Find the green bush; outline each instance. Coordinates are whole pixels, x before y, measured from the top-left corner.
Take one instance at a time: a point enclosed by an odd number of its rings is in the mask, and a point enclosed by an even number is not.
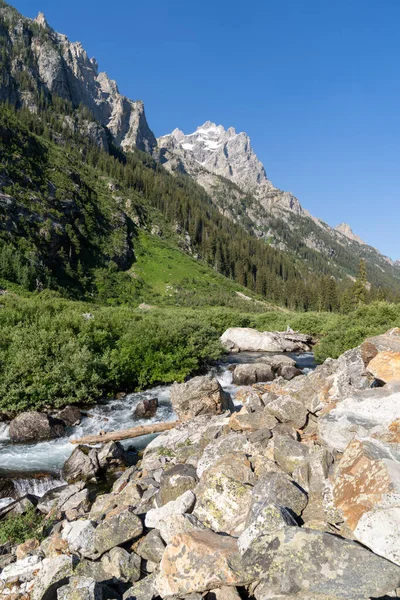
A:
[[[32,507],[25,514],[21,515],[11,516],[5,519],[0,522],[0,543],[3,544],[10,542],[13,544],[20,544],[31,538],[35,538],[41,540],[43,536],[43,532],[44,516],[39,513]]]

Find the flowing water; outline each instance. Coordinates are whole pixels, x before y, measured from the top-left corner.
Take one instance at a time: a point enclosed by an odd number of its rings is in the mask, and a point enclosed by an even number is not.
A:
[[[88,409],[79,426],[68,428],[66,437],[33,444],[10,444],[7,425],[0,423],[0,478],[11,478],[14,485],[13,497],[19,497],[29,493],[40,497],[48,490],[63,484],[60,474],[61,467],[76,446],[71,444],[71,440],[102,431],[109,432],[154,422],[174,421],[176,417],[170,402],[170,386],[161,386],[143,392],[129,394],[122,399],[105,400]],[[236,364],[247,364],[256,362],[268,353],[240,353],[230,355],[211,368],[224,390],[230,394],[234,403],[238,386],[233,385],[231,367]],[[158,397],[159,406],[156,415],[151,419],[137,419],[134,415],[135,408],[141,400]],[[298,368],[306,373],[315,368],[313,353],[287,354],[295,358]],[[134,440],[128,440],[122,443],[126,448],[133,445],[139,449],[145,447],[154,436],[143,436]],[[10,502],[10,498],[1,498],[0,507],[5,503]]]

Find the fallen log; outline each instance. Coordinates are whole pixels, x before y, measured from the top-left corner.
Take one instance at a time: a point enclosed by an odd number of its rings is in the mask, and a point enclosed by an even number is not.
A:
[[[177,421],[172,422],[156,423],[148,425],[143,425],[123,430],[116,431],[95,435],[90,435],[77,439],[71,440],[71,444],[92,444],[105,443],[111,441],[118,441],[137,437],[145,435],[163,432],[174,428],[181,422]]]

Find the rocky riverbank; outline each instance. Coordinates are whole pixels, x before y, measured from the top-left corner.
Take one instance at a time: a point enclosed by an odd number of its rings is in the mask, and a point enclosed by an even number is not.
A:
[[[32,539],[19,546],[4,544],[0,558],[1,598],[23,598],[35,600],[65,600],[187,598],[194,600],[287,599],[310,600],[360,600],[396,597],[400,582],[400,371],[400,330],[393,330],[343,354],[338,360],[328,360],[309,375],[283,379],[270,360],[259,363],[269,367],[275,378],[269,383],[260,383],[256,366],[247,369],[245,385],[239,389],[243,408],[235,411],[218,381],[211,375],[195,379],[171,389],[171,403],[182,423],[176,428],[160,435],[147,446],[136,465],[127,466],[126,454],[118,443],[110,443],[99,448],[77,447],[62,472],[68,484],[45,494],[35,508],[45,516],[44,539]],[[111,488],[104,490],[104,477],[112,472],[116,478]],[[26,510],[26,506],[13,507],[9,512]]]

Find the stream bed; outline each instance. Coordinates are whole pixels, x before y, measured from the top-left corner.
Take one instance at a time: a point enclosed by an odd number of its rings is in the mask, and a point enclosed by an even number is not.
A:
[[[0,422],[0,477],[3,481],[11,479],[18,496],[30,493],[40,497],[48,490],[63,484],[60,472],[64,463],[76,446],[71,444],[71,440],[102,431],[107,432],[158,422],[175,421],[176,417],[170,401],[170,385],[157,387],[141,392],[127,394],[123,399],[110,399],[102,401],[87,409],[87,416],[83,416],[80,426],[67,428],[67,436],[58,439],[30,444],[11,444],[8,435],[8,425]],[[262,356],[278,353],[244,353],[230,354],[210,368],[219,381],[223,389],[230,394],[235,404],[235,395],[240,386],[233,385],[231,367],[237,364],[247,364],[258,362]],[[151,419],[139,419],[134,416],[134,411],[140,400],[158,397],[159,406],[156,415]],[[285,354],[294,358],[299,369],[306,373],[316,368],[313,353],[292,354]],[[136,449],[144,448],[155,435],[150,435],[122,442],[125,448],[134,445]],[[0,507],[10,501],[0,488]]]

